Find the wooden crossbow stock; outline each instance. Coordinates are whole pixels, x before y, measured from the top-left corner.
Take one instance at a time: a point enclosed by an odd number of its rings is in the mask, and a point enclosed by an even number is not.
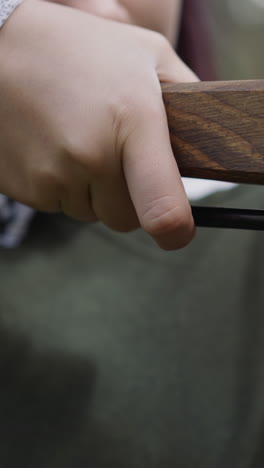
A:
[[[264,79],[255,81],[243,81],[182,84],[162,84],[163,97],[167,114],[172,147],[182,176],[251,184],[257,184],[264,185]],[[193,207],[194,215],[197,225],[212,227],[225,227],[264,230],[264,211],[258,210],[229,210],[222,208],[215,208]]]

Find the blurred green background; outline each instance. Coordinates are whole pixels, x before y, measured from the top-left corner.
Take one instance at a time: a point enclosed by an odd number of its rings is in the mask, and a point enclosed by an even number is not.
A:
[[[207,0],[210,13],[211,27],[213,34],[215,58],[219,76],[220,79],[264,79],[264,0]]]

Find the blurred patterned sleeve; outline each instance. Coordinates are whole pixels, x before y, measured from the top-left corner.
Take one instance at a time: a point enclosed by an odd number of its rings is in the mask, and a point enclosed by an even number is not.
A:
[[[22,3],[23,0],[0,0],[0,29],[4,24],[5,22],[13,12],[18,5]]]

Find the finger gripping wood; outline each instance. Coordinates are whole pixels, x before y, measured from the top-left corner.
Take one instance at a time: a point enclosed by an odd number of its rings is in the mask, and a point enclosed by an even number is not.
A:
[[[242,183],[264,184],[264,79],[259,81],[221,82],[185,84],[162,84],[163,97],[167,114],[172,146],[181,174],[188,177],[203,178]]]

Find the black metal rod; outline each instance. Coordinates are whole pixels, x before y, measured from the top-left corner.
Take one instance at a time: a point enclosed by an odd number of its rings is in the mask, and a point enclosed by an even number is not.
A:
[[[264,231],[264,210],[251,210],[241,209],[221,208],[209,207],[193,206],[192,208],[195,224],[199,227],[222,228],[235,229]]]

